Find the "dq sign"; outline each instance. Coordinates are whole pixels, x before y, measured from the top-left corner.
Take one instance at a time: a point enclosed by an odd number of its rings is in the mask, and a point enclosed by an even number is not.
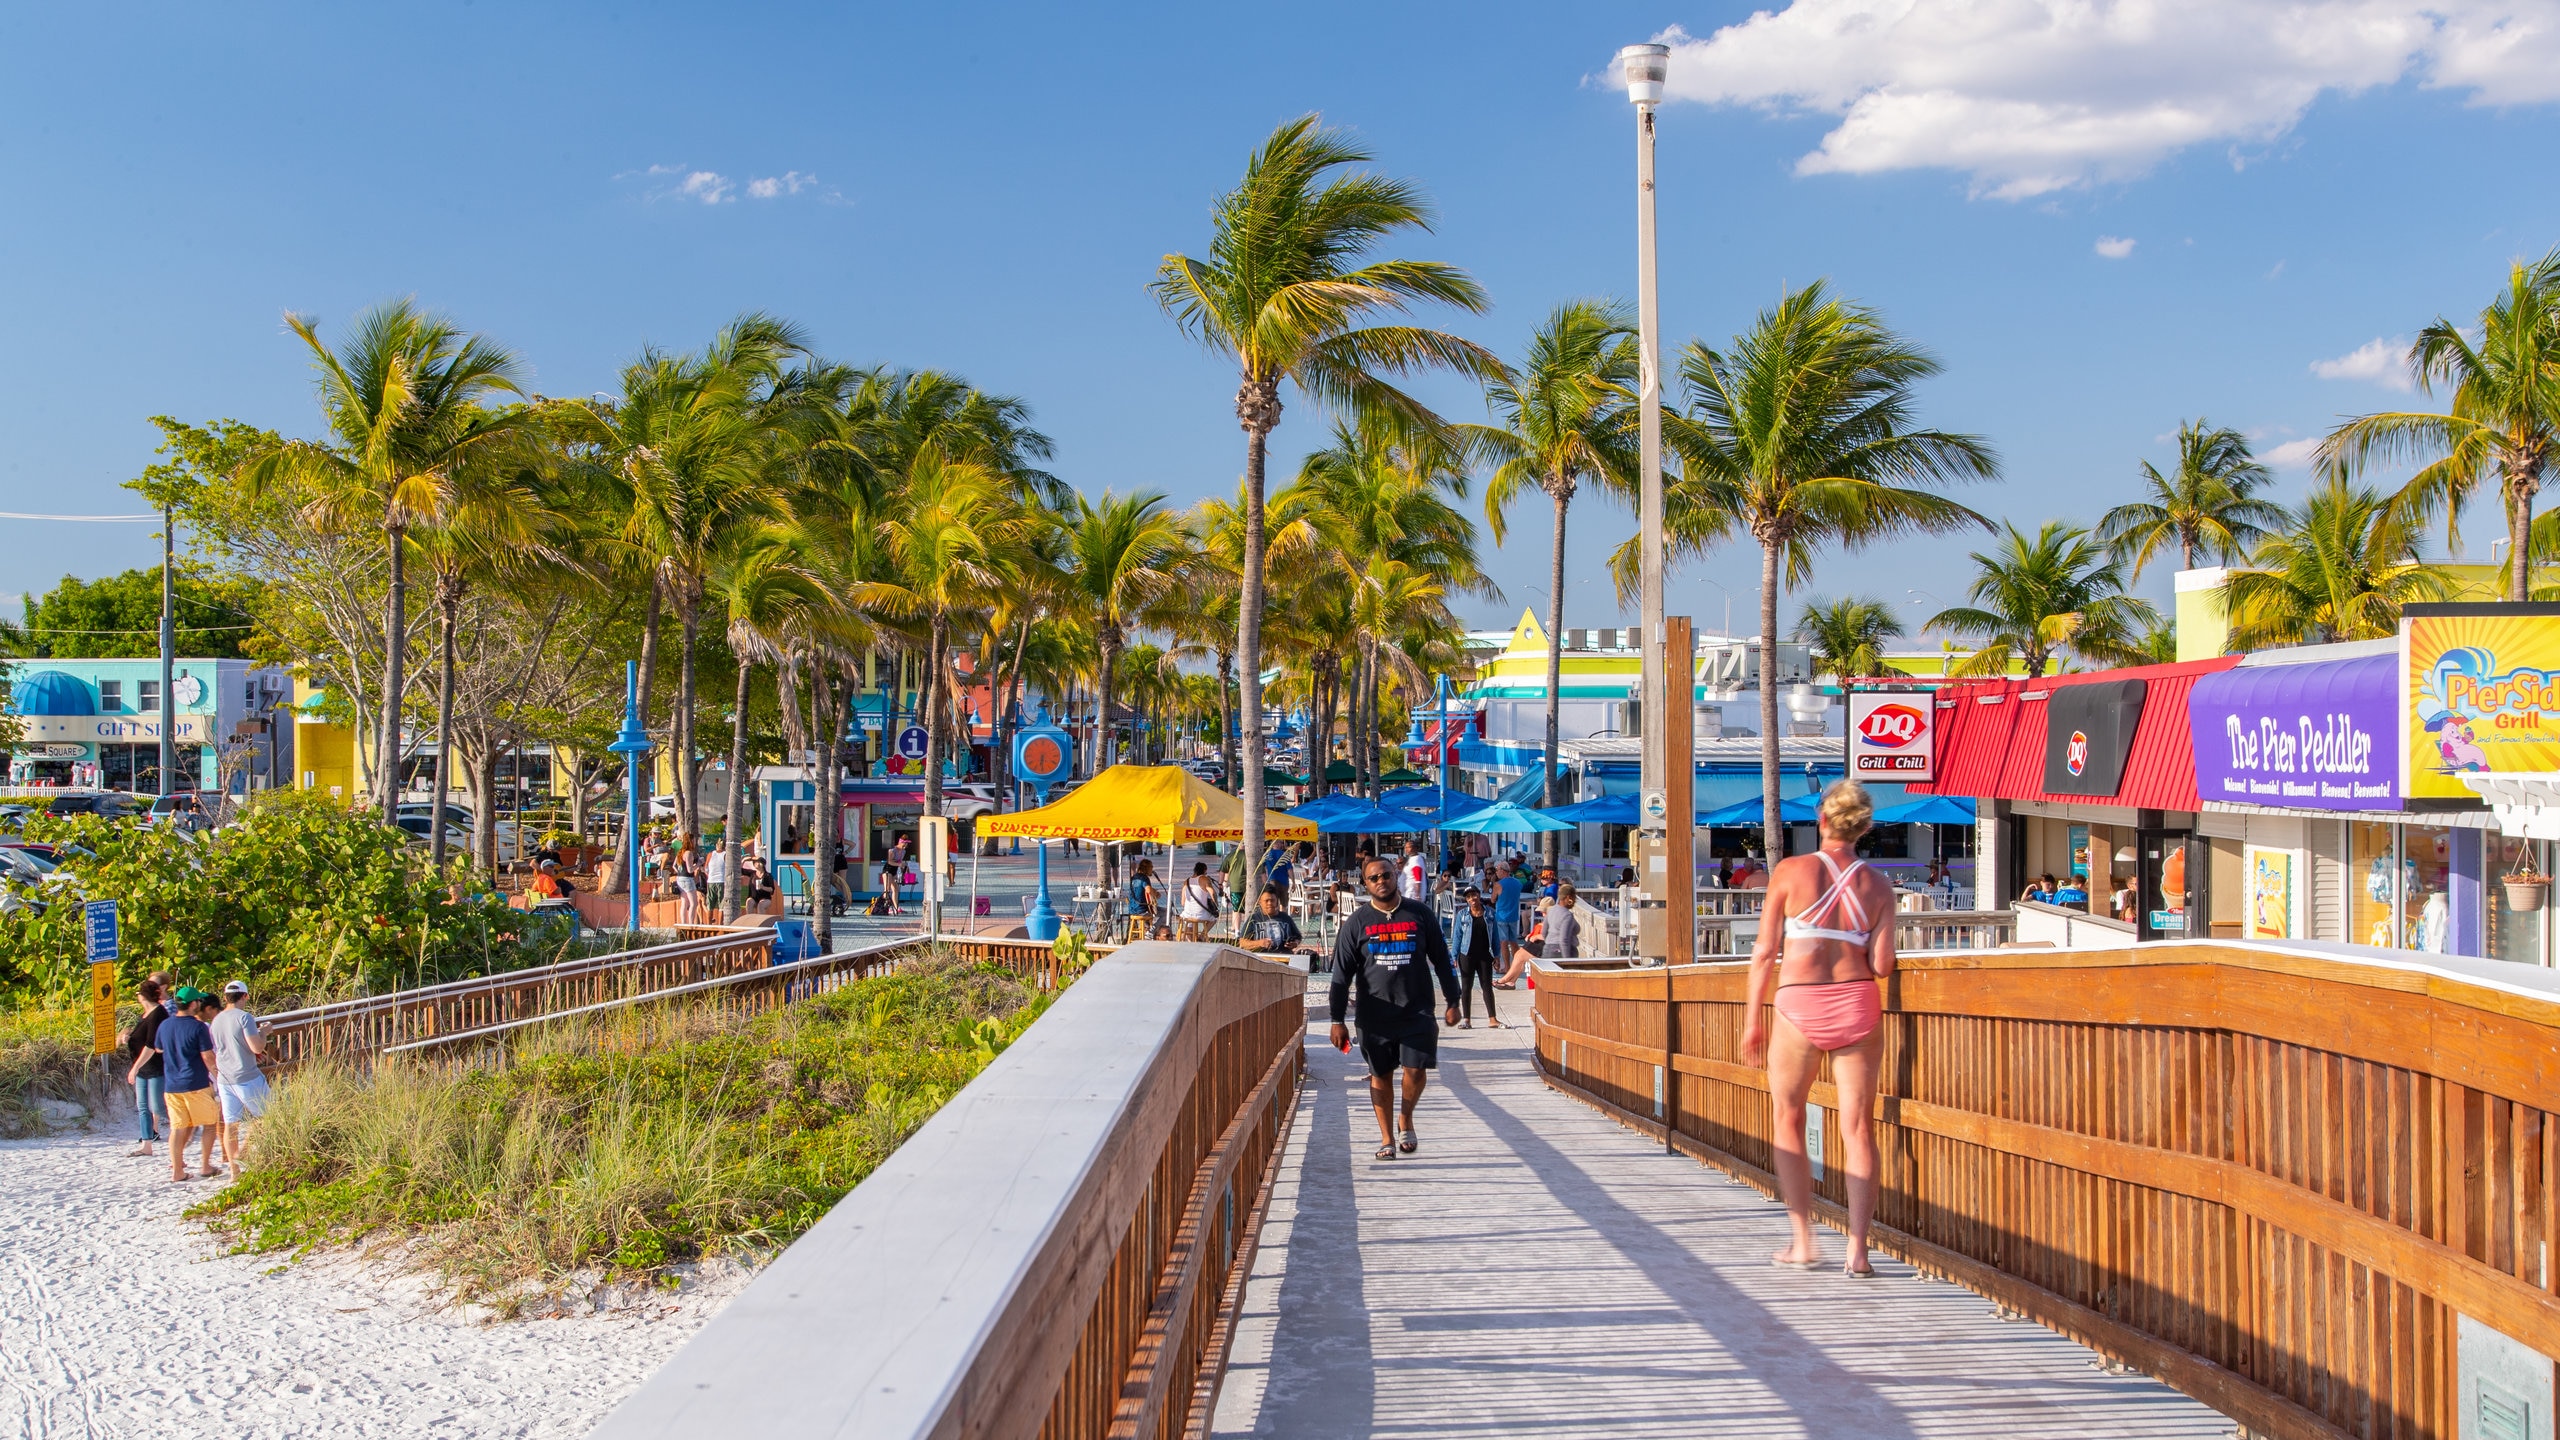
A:
[[[1899,782],[1925,782],[1934,780],[1934,712],[1929,695],[1916,692],[1853,691],[1848,695],[1849,773],[1852,778]]]

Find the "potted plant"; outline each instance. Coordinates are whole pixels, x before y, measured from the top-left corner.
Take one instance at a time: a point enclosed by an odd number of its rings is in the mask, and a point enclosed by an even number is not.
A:
[[[2524,848],[2517,867],[2503,878],[2507,905],[2510,911],[2520,913],[2539,912],[2544,906],[2549,892],[2550,878],[2540,872],[2535,865],[2532,845],[2528,843]]]

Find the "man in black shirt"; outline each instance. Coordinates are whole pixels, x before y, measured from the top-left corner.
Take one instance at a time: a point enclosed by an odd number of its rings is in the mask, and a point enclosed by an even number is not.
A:
[[[1419,1146],[1413,1126],[1414,1106],[1426,1084],[1426,1070],[1436,1067],[1437,1030],[1431,1002],[1434,976],[1446,1001],[1446,1023],[1458,1025],[1460,992],[1447,945],[1435,917],[1421,904],[1401,899],[1394,865],[1372,857],[1361,868],[1367,901],[1342,923],[1330,961],[1331,1040],[1339,1051],[1348,1047],[1345,1008],[1356,986],[1361,1049],[1370,1069],[1369,1091],[1383,1141],[1375,1158],[1388,1161]],[[1402,1068],[1401,1136],[1393,1127],[1394,1072]]]

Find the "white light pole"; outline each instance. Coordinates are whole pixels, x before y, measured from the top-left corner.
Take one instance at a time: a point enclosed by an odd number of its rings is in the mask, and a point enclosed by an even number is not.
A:
[[[1661,360],[1656,247],[1654,135],[1655,113],[1663,94],[1670,48],[1659,43],[1624,47],[1618,55],[1630,99],[1638,114],[1638,287],[1641,473],[1640,514],[1641,693],[1645,707],[1640,786],[1649,793],[1665,786],[1664,746],[1669,705],[1658,651],[1664,640],[1664,504],[1661,470]]]

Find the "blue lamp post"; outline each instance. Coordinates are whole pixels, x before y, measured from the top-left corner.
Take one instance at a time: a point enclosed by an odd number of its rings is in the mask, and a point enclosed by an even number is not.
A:
[[[620,733],[607,750],[626,757],[627,806],[626,835],[629,860],[629,930],[636,932],[641,912],[641,878],[642,874],[641,829],[648,781],[642,762],[651,749],[639,710],[637,696],[637,662],[626,662],[626,708]]]

